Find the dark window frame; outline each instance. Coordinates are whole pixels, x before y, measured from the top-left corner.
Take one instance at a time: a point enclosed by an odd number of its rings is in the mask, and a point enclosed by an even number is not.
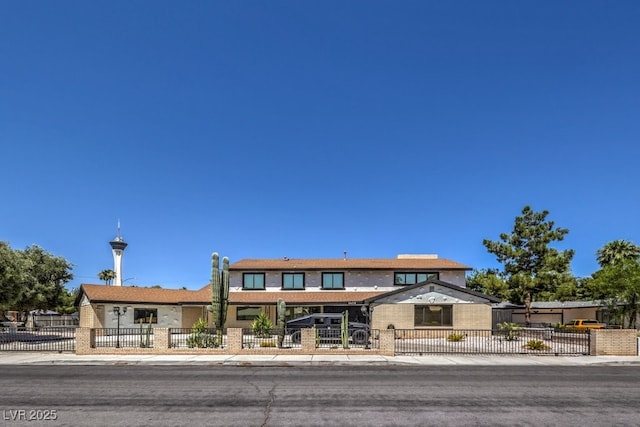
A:
[[[266,277],[265,273],[243,273],[242,286],[244,290],[265,290],[266,286]],[[262,278],[262,287],[255,287],[254,283],[252,287],[247,287],[247,277],[249,277],[250,276],[261,276]]]
[[[136,324],[142,323],[145,324],[158,324],[158,308],[134,308],[133,318],[133,322]],[[151,322],[146,321],[151,318],[150,317],[151,314],[154,314]],[[144,319],[144,321],[140,322],[141,319]]]
[[[236,309],[236,321],[252,321],[259,315],[262,310],[262,307],[258,306],[238,306]],[[254,315],[240,315],[240,310],[242,310],[243,309],[257,309],[258,313]]]
[[[413,285],[424,282],[430,280],[439,280],[439,272],[417,271],[398,271],[394,273],[394,277],[393,282],[394,286],[408,286]],[[407,275],[413,275],[415,278],[412,283],[407,283]],[[401,275],[405,278],[403,283],[399,283],[398,279]],[[419,279],[418,275],[425,275],[424,281]]]
[[[423,305],[414,305],[414,327],[453,327],[453,304],[425,304]],[[434,313],[438,311],[440,312],[438,316]],[[434,310],[436,308],[440,308],[440,310]]]
[[[324,289],[330,290],[339,289],[345,289],[346,285],[345,284],[345,276],[344,272],[322,272],[321,277],[321,288]],[[331,287],[326,286],[325,279],[325,275],[329,275],[334,276],[338,275],[341,276],[341,287],[333,287],[333,282]],[[333,276],[332,278],[332,283],[333,281]]]
[[[305,273],[295,272],[284,272],[282,273],[281,288],[283,290],[304,290],[306,285],[305,282]],[[294,282],[293,287],[285,287],[285,276],[292,276]],[[301,276],[302,278],[302,282],[301,287],[295,287],[295,277],[297,276]]]

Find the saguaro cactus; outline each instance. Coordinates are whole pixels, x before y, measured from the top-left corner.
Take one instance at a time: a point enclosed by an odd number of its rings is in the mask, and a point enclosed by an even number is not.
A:
[[[278,341],[278,347],[282,347],[284,339],[285,331],[286,309],[286,304],[283,299],[279,298],[277,302],[277,319]]]
[[[349,329],[348,311],[344,311],[342,316],[341,329],[341,337],[342,345],[344,349],[348,349],[349,347]]]
[[[212,298],[211,310],[212,314],[212,319],[214,326],[216,329],[219,327],[221,307],[221,278],[219,268],[219,255],[215,251],[212,255],[212,271],[211,276]]]
[[[220,294],[221,303],[220,318],[220,338],[222,335],[222,329],[226,323],[228,303],[229,291],[229,258],[224,256],[222,261],[223,265],[222,274],[221,280],[222,279]]]
[[[212,255],[212,272],[211,276],[212,296],[212,300],[211,309],[214,326],[216,330],[216,334],[218,345],[222,345],[223,330],[226,319],[228,303],[229,287],[229,261],[228,257],[223,257],[223,268],[220,272],[219,265],[219,256],[215,251]]]

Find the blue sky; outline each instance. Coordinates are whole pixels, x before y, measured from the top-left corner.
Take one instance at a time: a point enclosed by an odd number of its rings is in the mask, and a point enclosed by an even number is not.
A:
[[[303,258],[352,257],[394,257],[400,253],[435,253],[480,269],[499,266],[481,243],[510,230],[525,204],[550,213],[549,219],[571,231],[558,247],[575,249],[573,273],[585,277],[596,270],[595,251],[610,240],[627,239],[640,245],[638,160],[640,156],[640,4],[636,1],[400,1],[231,1],[55,1],[4,1],[0,6],[0,122],[2,205],[0,212],[0,239],[19,249],[35,243],[75,264],[72,284],[99,283],[97,272],[114,266],[108,241],[115,237],[118,220],[127,243],[122,270],[127,284],[199,288],[209,281],[211,252],[216,251],[234,261],[244,258]]]

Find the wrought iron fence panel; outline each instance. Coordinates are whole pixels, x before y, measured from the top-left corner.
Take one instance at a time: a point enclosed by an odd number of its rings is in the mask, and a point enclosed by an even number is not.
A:
[[[101,328],[95,329],[95,347],[120,348],[149,348],[153,347],[153,340],[154,336],[152,328],[143,327],[142,329],[138,328]]]
[[[35,328],[19,327],[0,327],[0,351],[53,351],[57,352],[66,351],[75,351],[75,347],[76,327],[39,327]]]
[[[250,328],[245,328],[243,331],[243,348],[281,348],[285,349],[290,348],[301,348],[301,335],[298,333],[289,333],[279,334],[282,330],[278,328],[272,328],[261,333],[256,334],[254,330]],[[280,344],[280,338],[282,338],[282,342]]]
[[[220,338],[215,328],[208,328],[204,330],[191,328],[171,328],[169,331],[169,348],[223,348],[227,347],[227,336],[223,334]]]
[[[375,339],[378,335],[374,335],[378,331],[373,331],[361,329],[351,328],[348,329],[346,337],[343,338],[341,329],[339,327],[330,329],[324,328],[316,328],[316,348],[330,348],[335,349],[339,348],[346,349],[352,348],[367,349],[372,348],[372,335]]]
[[[437,353],[462,354],[547,354],[555,355],[566,354],[589,354],[590,335],[584,333],[580,334],[572,333],[558,333],[549,328],[540,328],[508,330],[474,330],[434,329],[395,329],[395,354],[433,354]]]

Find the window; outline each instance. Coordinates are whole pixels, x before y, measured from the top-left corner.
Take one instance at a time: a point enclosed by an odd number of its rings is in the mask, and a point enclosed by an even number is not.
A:
[[[240,321],[245,320],[252,321],[259,315],[261,311],[261,307],[238,307],[236,311],[236,320]]]
[[[243,289],[265,289],[265,273],[243,273]]]
[[[428,326],[432,327],[447,326],[452,326],[452,305],[416,305],[415,307],[414,326]]]
[[[344,289],[344,273],[322,273],[322,289]]]
[[[394,274],[394,285],[412,285],[430,280],[439,278],[439,273],[419,272],[408,273],[404,272],[399,272]]]
[[[152,323],[157,324],[158,320],[157,309],[148,309],[134,308],[134,323]]]
[[[305,289],[304,278],[304,273],[282,273],[282,289]]]

